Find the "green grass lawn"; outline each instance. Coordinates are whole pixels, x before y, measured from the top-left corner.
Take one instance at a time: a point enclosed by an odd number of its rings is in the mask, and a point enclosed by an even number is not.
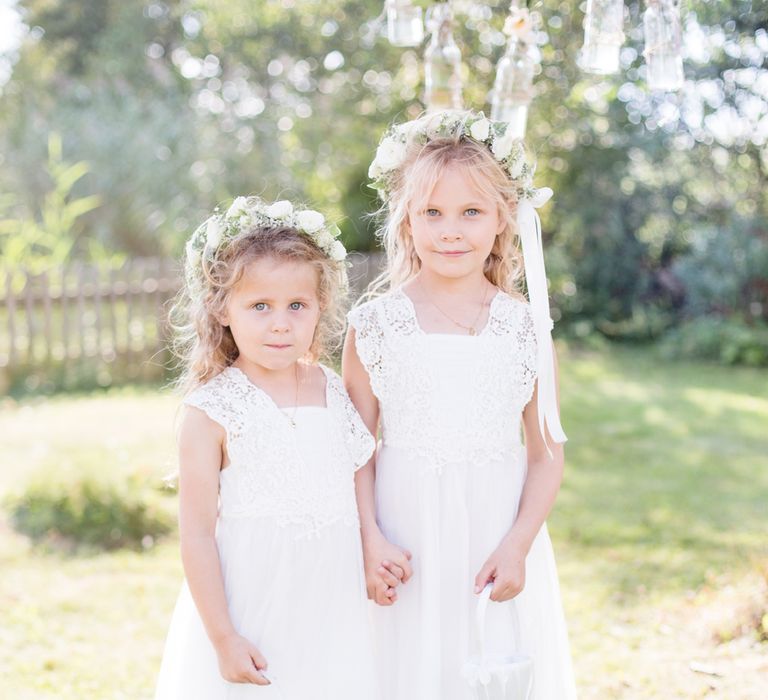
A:
[[[581,700],[701,698],[761,700],[768,696],[768,644],[758,642],[759,617],[768,611],[768,372],[660,362],[649,352],[613,349],[600,354],[564,353],[560,358],[564,421],[569,437],[565,482],[550,523],[558,561]],[[182,576],[173,537],[145,553],[70,554],[36,548],[0,521],[0,695],[20,700],[150,698],[165,632]],[[174,469],[175,396],[146,390],[118,390],[107,393],[6,404],[0,408],[0,496],[23,486],[33,473],[87,470],[122,475],[141,473],[158,478]]]

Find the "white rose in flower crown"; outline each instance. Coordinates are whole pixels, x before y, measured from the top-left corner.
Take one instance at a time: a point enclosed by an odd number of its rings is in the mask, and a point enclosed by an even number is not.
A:
[[[395,139],[387,137],[382,141],[377,150],[374,162],[383,172],[389,171],[398,167],[402,162],[405,156],[406,148],[405,144]]]
[[[319,212],[312,210],[305,210],[297,213],[296,217],[297,227],[307,233],[312,234],[320,230],[323,226],[325,222],[324,216]]]
[[[208,220],[206,227],[206,247],[213,249],[217,249],[222,240],[222,228],[221,224],[215,215]]]
[[[289,217],[290,217],[293,212],[293,204],[287,200],[280,200],[270,205],[264,210],[266,215],[273,219],[284,220]]]
[[[490,129],[490,123],[487,118],[483,118],[472,124],[470,128],[470,134],[472,138],[478,141],[485,141],[488,137]]]
[[[379,165],[378,161],[374,160],[369,167],[368,173],[368,177],[373,180],[378,180],[384,172],[380,165]]]
[[[237,196],[227,211],[225,217],[229,219],[241,215],[246,212],[247,208],[247,202],[246,198],[242,196]]]
[[[338,239],[334,239],[329,251],[329,257],[336,262],[340,262],[346,259],[347,252],[343,244]]]
[[[491,145],[491,149],[496,159],[500,161],[506,159],[511,152],[513,144],[515,139],[511,128],[508,127],[504,135],[495,137]]]
[[[405,143],[409,142],[414,131],[418,130],[419,120],[412,120],[395,126],[394,129],[401,141]]]
[[[193,246],[191,240],[186,243],[186,254],[187,260],[189,264],[196,267],[199,264],[201,257],[200,251]]]
[[[423,124],[424,130],[429,138],[433,138],[438,137],[443,129],[443,121],[446,116],[446,112],[437,112],[432,115],[427,115],[418,120],[420,128]]]

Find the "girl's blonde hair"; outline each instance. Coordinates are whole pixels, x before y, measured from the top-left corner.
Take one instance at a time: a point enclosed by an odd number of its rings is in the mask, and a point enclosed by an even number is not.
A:
[[[413,205],[420,206],[425,203],[442,173],[450,166],[459,167],[481,193],[493,201],[506,224],[496,240],[484,268],[485,277],[500,289],[515,296],[522,296],[521,287],[524,271],[516,224],[517,198],[517,187],[486,145],[458,134],[454,136],[434,138],[425,144],[416,142],[409,143],[401,166],[393,173],[388,185],[387,200],[381,210],[384,222],[378,234],[386,254],[387,268],[370,286],[366,296],[372,296],[399,287],[417,274],[421,266],[411,238],[408,211]]]
[[[189,275],[171,311],[171,321],[175,336],[173,348],[182,370],[177,385],[186,393],[209,380],[234,362],[239,353],[230,329],[221,323],[231,291],[238,283],[249,265],[261,259],[272,258],[280,261],[303,262],[312,265],[318,274],[318,295],[321,313],[307,358],[311,362],[330,355],[338,348],[344,326],[344,305],[346,294],[344,262],[331,259],[311,238],[290,226],[272,227],[255,226],[244,229],[221,246],[212,260],[187,261],[186,269],[202,264],[202,274]]]

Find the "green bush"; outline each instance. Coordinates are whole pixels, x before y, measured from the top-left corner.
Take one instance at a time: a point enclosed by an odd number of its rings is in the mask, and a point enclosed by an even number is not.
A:
[[[668,331],[659,344],[663,357],[670,359],[700,359],[714,361],[725,365],[768,366],[768,325],[758,323],[749,325],[737,318],[710,317],[697,318]]]
[[[54,479],[47,473],[34,479],[21,493],[9,498],[6,502],[14,528],[32,538],[35,542],[63,540],[69,544],[107,550],[121,548],[141,549],[151,547],[156,539],[172,531],[175,525],[173,516],[163,504],[159,493],[143,486],[137,480],[128,478],[122,483],[113,482],[88,474],[66,481]]]

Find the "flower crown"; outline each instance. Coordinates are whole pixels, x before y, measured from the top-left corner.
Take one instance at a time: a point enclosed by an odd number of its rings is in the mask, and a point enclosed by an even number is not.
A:
[[[340,231],[337,225],[327,222],[323,214],[314,210],[297,210],[290,201],[283,200],[268,204],[257,197],[238,196],[223,215],[217,207],[213,214],[197,228],[188,241],[186,247],[186,260],[187,274],[198,279],[202,273],[203,261],[212,261],[223,243],[236,237],[245,230],[256,227],[269,228],[288,227],[293,228],[310,239],[334,262],[341,263],[346,259],[347,251],[339,239]]]
[[[461,139],[471,139],[488,147],[495,158],[506,172],[517,191],[518,199],[530,199],[536,207],[548,200],[552,192],[547,188],[537,189],[533,187],[534,165],[528,162],[522,140],[515,137],[509,123],[487,119],[483,112],[446,110],[429,114],[408,122],[390,127],[384,134],[368,172],[372,182],[368,185],[378,191],[381,199],[386,200],[391,193],[395,174],[403,164],[408,148],[412,144],[424,145],[438,138]]]

